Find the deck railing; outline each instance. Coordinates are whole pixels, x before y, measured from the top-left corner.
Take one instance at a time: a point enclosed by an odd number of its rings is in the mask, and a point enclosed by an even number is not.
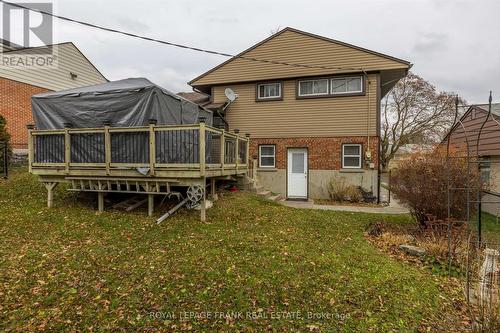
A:
[[[146,168],[148,174],[154,176],[156,170],[162,169],[193,170],[199,170],[202,177],[206,170],[215,169],[248,168],[249,137],[208,126],[203,122],[198,124],[188,125],[157,125],[153,123],[148,126],[138,127],[115,127],[105,126],[101,128],[69,128],[54,130],[41,130],[29,129],[29,167],[31,172],[34,168],[64,168],[67,174],[74,168],[105,169],[107,175],[113,169],[134,168]]]

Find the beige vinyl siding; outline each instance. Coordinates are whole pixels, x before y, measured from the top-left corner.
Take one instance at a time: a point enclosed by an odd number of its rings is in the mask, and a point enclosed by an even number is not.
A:
[[[370,84],[366,83],[366,94],[362,96],[346,96],[319,98],[296,99],[296,80],[283,80],[283,101],[271,101],[255,102],[255,83],[215,86],[213,88],[213,101],[217,103],[227,101],[223,91],[230,86],[239,96],[234,103],[230,105],[226,112],[226,117],[231,129],[237,128],[243,133],[250,133],[252,137],[261,138],[298,137],[366,136],[368,131],[371,136],[377,135],[377,91],[379,74],[372,74],[368,76]],[[368,112],[368,101],[370,101],[370,112]],[[368,118],[370,124],[368,129]]]
[[[357,71],[375,71],[394,69],[407,69],[409,65],[395,60],[352,47],[291,30],[286,30],[244,54],[244,56],[290,63],[297,63],[315,66],[340,67],[344,69],[330,69],[295,67],[286,65],[265,63],[236,58],[222,66],[192,82],[192,86],[197,86],[273,79],[305,76],[324,75]]]
[[[107,82],[105,78],[98,71],[80,52],[72,43],[64,43],[51,46],[54,50],[54,54],[57,58],[57,66],[54,68],[11,68],[0,65],[0,77],[2,77],[55,91],[96,84]],[[10,52],[5,55],[14,54],[33,55],[37,53],[37,48],[23,50]],[[70,72],[77,74],[77,78],[73,79],[71,77]]]

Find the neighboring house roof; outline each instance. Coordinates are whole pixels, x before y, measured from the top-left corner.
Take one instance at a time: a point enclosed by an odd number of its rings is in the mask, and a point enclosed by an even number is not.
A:
[[[210,95],[199,92],[180,92],[176,94],[192,102],[197,104],[202,107],[209,109],[209,110],[223,112],[222,108],[228,103],[215,103],[211,102]]]
[[[210,101],[210,96],[206,94],[199,92],[180,92],[176,94],[194,103],[199,104],[205,104]]]
[[[411,66],[410,62],[350,44],[299,30],[287,27],[199,76],[189,82],[192,86],[205,91],[212,85],[275,79],[280,79],[307,76],[380,70],[391,71],[385,81],[397,81]],[[306,66],[292,66],[273,62],[285,62],[291,64],[301,64]],[[255,61],[240,58],[244,57],[265,60],[270,62]]]
[[[493,114],[500,117],[500,103],[492,103],[491,106],[491,110],[492,114]],[[480,108],[485,111],[488,112],[489,108],[489,104],[477,104],[476,107]]]
[[[22,46],[18,45],[7,40],[3,39],[0,38],[0,53],[2,52],[11,51],[13,50],[22,48]]]
[[[472,110],[478,110],[483,112],[488,113],[489,108],[489,104],[477,104],[473,105],[470,105],[466,112],[460,117],[460,121],[457,121],[448,132],[444,137],[440,143],[444,143],[447,139],[450,134],[459,126],[459,122],[464,120],[464,119],[468,117]],[[500,122],[500,103],[492,103],[491,106],[491,112],[494,117]],[[498,130],[500,131],[500,124]]]
[[[108,81],[80,50],[71,42],[63,43],[45,46],[15,49],[1,53],[0,57],[5,56],[31,56],[36,55],[48,50],[54,53],[56,64],[53,68],[29,67],[11,67],[0,65],[0,77],[6,78],[12,80],[55,91],[108,82]]]

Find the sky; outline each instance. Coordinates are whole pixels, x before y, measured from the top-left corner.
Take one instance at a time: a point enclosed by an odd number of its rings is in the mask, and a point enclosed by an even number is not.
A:
[[[435,85],[438,90],[456,92],[470,103],[487,103],[489,91],[493,91],[494,101],[500,102],[500,0],[364,0],[336,1],[254,0],[250,1],[224,0],[195,1],[191,0],[60,0],[55,2],[55,13],[104,26],[186,45],[235,54],[270,36],[273,32],[288,26],[342,41],[407,60],[414,64],[412,71]],[[130,77],[144,77],[174,92],[192,91],[186,82],[224,61],[224,57],[190,51],[110,33],[55,19],[55,42],[73,41],[109,81]]]

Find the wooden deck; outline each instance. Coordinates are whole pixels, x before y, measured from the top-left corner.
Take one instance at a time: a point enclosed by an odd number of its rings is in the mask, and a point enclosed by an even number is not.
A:
[[[200,124],[170,126],[152,124],[142,127],[69,128],[54,130],[41,130],[29,129],[29,171],[38,176],[48,190],[48,207],[52,206],[53,189],[58,183],[65,182],[70,184],[70,191],[87,191],[99,193],[99,210],[103,209],[103,193],[112,192],[147,194],[150,199],[150,205],[154,194],[170,194],[172,186],[201,186],[205,192],[207,179],[212,180],[213,186],[215,179],[248,174],[249,136],[243,136],[212,127],[202,122]]]

